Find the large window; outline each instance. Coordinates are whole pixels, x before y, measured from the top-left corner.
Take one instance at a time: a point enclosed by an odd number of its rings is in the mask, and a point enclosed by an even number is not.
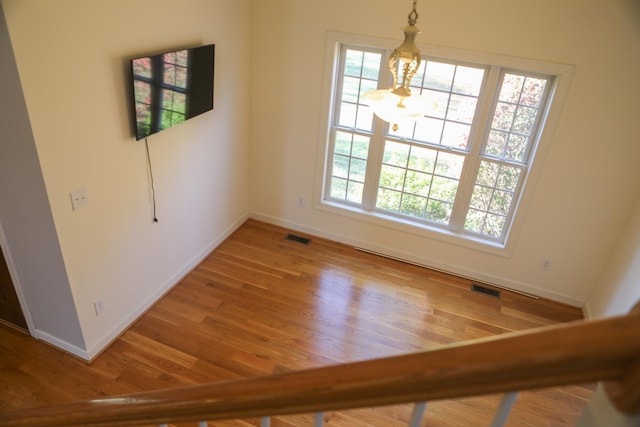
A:
[[[433,102],[431,109],[418,122],[400,123],[397,131],[376,117],[361,96],[369,90],[388,87],[390,79],[386,61],[391,51],[357,45],[339,44],[336,62],[323,190],[323,201],[336,207],[447,234],[499,246],[504,245],[508,237],[541,134],[555,78],[553,74],[479,62],[476,55],[472,59],[423,56],[420,68],[412,81],[412,92],[428,96]]]

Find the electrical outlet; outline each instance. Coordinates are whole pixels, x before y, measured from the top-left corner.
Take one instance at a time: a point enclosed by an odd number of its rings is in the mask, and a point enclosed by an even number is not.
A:
[[[544,259],[542,262],[541,266],[542,270],[543,270],[547,271],[551,269],[552,263],[552,261],[548,259]]]
[[[298,195],[298,206],[300,207],[304,207],[305,205],[305,201],[304,196],[300,195],[299,197]]]
[[[70,193],[71,201],[72,203],[72,207],[74,211],[79,209],[89,204],[88,193],[85,187],[77,190]]]
[[[96,316],[97,316],[101,315],[104,311],[105,307],[104,304],[104,300],[101,298],[99,298],[93,303]]]

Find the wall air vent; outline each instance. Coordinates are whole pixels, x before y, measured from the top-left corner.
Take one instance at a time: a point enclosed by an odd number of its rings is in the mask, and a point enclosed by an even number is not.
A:
[[[293,234],[287,234],[286,238],[284,239],[307,245],[310,243],[311,239],[310,239],[300,236]]]
[[[500,291],[477,284],[473,283],[471,286],[471,291],[483,294],[497,298],[500,298],[501,294],[501,292]]]

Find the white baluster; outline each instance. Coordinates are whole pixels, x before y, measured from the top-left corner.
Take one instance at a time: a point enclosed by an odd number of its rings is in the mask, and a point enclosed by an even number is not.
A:
[[[511,393],[505,394],[496,412],[496,414],[492,422],[491,427],[502,427],[508,418],[514,404],[518,396],[518,392],[513,392]]]
[[[408,427],[419,427],[425,412],[426,408],[426,402],[422,402],[420,403],[415,403],[411,417],[409,422]]]
[[[314,427],[322,427],[324,423],[324,414],[323,412],[319,412],[315,414],[314,421]]]
[[[168,424],[160,424],[159,427],[168,427]]]
[[[271,418],[268,416],[261,418],[261,427],[270,427],[270,424]]]
[[[208,427],[208,422],[206,421],[202,421],[198,423],[198,427]]]

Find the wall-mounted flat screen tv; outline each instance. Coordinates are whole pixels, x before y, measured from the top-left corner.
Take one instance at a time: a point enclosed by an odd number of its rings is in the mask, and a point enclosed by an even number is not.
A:
[[[140,140],[205,112],[213,109],[215,45],[211,44],[192,48],[172,51],[148,56],[144,56],[131,59],[131,74],[133,107],[136,140]]]

